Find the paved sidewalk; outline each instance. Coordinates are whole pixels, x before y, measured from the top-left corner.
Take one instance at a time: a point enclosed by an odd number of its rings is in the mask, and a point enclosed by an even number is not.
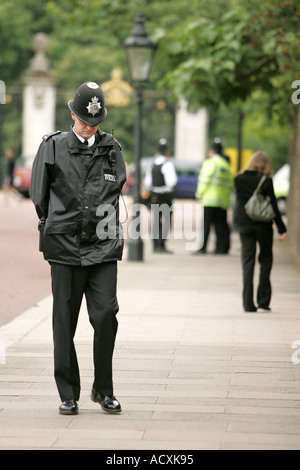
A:
[[[182,241],[170,241],[169,247],[175,250],[175,255],[152,255],[150,242],[145,243],[145,263],[131,263],[125,260],[119,266],[119,329],[114,362],[115,395],[121,400],[124,411],[120,416],[107,415],[89,399],[93,373],[92,352],[92,331],[83,305],[76,338],[82,381],[82,391],[79,416],[59,416],[58,411],[59,401],[53,377],[51,322],[51,297],[47,298],[9,324],[0,329],[0,340],[8,348],[0,356],[0,449],[109,449],[113,450],[240,449],[300,449],[300,363],[300,269],[294,262],[288,243],[279,247],[276,243],[273,277],[274,296],[271,313],[244,313],[241,307],[241,282],[240,249],[238,238],[234,234],[232,254],[228,257],[217,256],[195,257],[186,252]]]

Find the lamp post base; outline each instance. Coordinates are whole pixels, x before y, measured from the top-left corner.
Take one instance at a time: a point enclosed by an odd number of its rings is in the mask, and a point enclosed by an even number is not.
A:
[[[143,239],[139,238],[135,240],[129,240],[128,243],[128,260],[131,261],[143,261]]]

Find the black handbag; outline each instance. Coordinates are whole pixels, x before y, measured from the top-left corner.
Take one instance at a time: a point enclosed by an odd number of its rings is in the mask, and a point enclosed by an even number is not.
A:
[[[260,181],[256,189],[251,197],[245,205],[245,209],[246,213],[250,219],[256,222],[263,222],[267,223],[273,221],[276,217],[275,212],[271,203],[271,198],[268,196],[264,196],[261,192],[261,188],[263,184],[266,179],[266,176],[263,176]]]

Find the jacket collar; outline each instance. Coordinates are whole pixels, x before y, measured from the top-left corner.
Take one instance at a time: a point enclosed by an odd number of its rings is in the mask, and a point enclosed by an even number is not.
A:
[[[86,150],[88,151],[90,147],[88,147],[83,143],[79,140],[73,131],[72,126],[71,126],[70,130],[67,135],[67,140],[69,149],[72,150]],[[97,147],[104,146],[112,146],[114,143],[114,138],[109,134],[103,131],[99,128],[97,131],[96,135],[96,139],[98,142],[93,145]]]

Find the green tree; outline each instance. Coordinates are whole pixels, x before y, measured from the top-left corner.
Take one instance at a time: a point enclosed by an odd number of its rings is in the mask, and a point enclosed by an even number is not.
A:
[[[300,57],[300,39],[298,25],[300,10],[299,4],[290,0],[253,1],[249,2],[231,0],[229,9],[219,18],[202,17],[185,21],[174,30],[161,35],[161,42],[166,54],[170,57],[170,70],[162,81],[171,88],[175,96],[184,95],[192,106],[205,106],[211,109],[217,109],[221,103],[229,103],[246,100],[257,89],[268,92],[270,97],[269,103],[272,108],[278,103],[288,105],[291,110],[290,97],[291,77],[297,72],[295,63]],[[285,85],[287,93],[276,93]]]
[[[174,98],[184,94],[192,109],[204,106],[210,110],[213,127],[218,128],[216,124],[224,114],[224,104],[227,108],[226,113],[233,117],[234,110],[242,110],[246,118],[244,122],[244,143],[251,144],[250,148],[267,147],[274,158],[275,168],[286,161],[288,152],[288,127],[294,116],[296,108],[291,101],[291,85],[299,73],[296,67],[300,57],[300,37],[298,25],[298,19],[300,15],[300,4],[290,0],[254,0],[250,1],[229,0],[227,9],[215,6],[214,14],[206,14],[200,17],[189,18],[181,23],[173,31],[159,31],[160,42],[162,53],[169,58],[167,65],[169,69],[161,81],[161,85],[171,90]],[[226,126],[232,131],[232,121]],[[232,132],[228,139],[232,141]],[[259,120],[261,128],[256,125]]]
[[[45,13],[47,0],[43,0],[36,2],[33,0],[2,0],[0,4],[0,42],[1,46],[0,63],[0,79],[4,81],[7,86],[12,86],[20,83],[20,78],[23,71],[27,68],[29,59],[32,55],[31,43],[33,34],[40,31],[48,33],[52,30],[52,20]]]
[[[43,0],[37,3],[32,0],[2,0],[0,7],[0,40],[3,47],[0,59],[0,78],[10,86],[21,86],[21,76],[33,54],[31,40],[34,32],[43,31],[50,35],[50,44],[47,54],[58,81],[58,128],[65,122],[66,99],[72,96],[79,83],[89,78],[100,83],[110,79],[111,70],[117,66],[123,71],[124,78],[129,79],[122,49],[122,42],[129,36],[138,11],[143,11],[146,18],[146,26],[152,39],[159,41],[150,83],[147,88],[172,92],[171,105],[183,93],[192,107],[207,106],[211,111],[213,117],[219,114],[220,103],[244,108],[247,99],[261,107],[261,113],[272,119],[272,110],[286,120],[295,111],[290,99],[292,82],[297,78],[296,69],[299,58],[299,35],[298,31],[299,5],[293,0],[219,0],[213,3],[206,0],[175,1],[145,0]],[[110,114],[118,131],[119,138],[131,154],[133,150],[134,106],[134,101],[128,110],[114,110]],[[13,139],[13,127],[6,122],[5,132],[1,139]],[[12,122],[17,112],[9,117],[9,106],[5,110],[5,120]],[[253,101],[254,91],[259,89],[261,100]],[[145,127],[150,127],[146,115]],[[107,119],[108,130],[112,125]],[[151,110],[151,102],[146,107]]]
[[[21,78],[23,73],[28,66],[29,61],[33,54],[31,44],[33,35],[41,30],[49,34],[52,29],[52,20],[46,14],[45,10],[47,1],[43,0],[36,2],[33,0],[2,0],[0,4],[0,42],[1,46],[0,63],[0,79],[5,82],[8,95],[7,105],[0,105],[0,160],[3,156],[5,147],[12,147],[18,156],[21,150],[22,122],[22,111]]]

